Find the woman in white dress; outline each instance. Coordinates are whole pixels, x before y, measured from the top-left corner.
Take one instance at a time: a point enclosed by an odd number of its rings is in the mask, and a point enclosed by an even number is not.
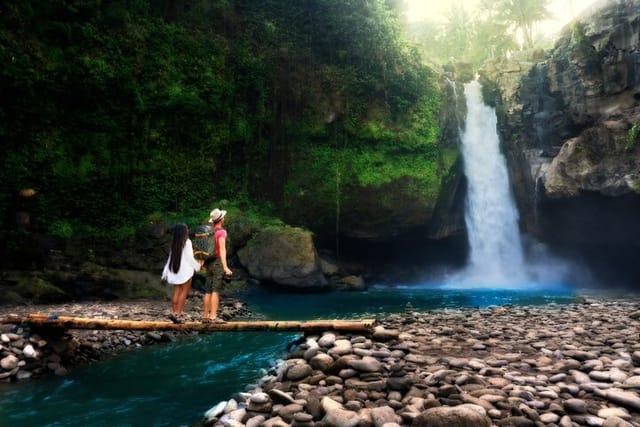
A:
[[[183,323],[182,313],[186,300],[188,294],[191,288],[193,274],[200,269],[203,262],[194,259],[192,242],[188,237],[188,228],[186,224],[180,223],[175,226],[173,234],[173,239],[170,253],[162,274],[162,279],[166,281],[173,286],[172,296],[171,300],[172,306],[172,312],[168,317],[175,323]]]

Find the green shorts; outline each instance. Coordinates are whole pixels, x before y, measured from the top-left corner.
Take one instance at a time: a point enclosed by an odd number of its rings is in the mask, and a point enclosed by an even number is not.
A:
[[[219,292],[223,290],[225,286],[224,275],[224,271],[220,259],[215,259],[215,261],[211,262],[206,265],[206,279],[203,291],[206,293]]]

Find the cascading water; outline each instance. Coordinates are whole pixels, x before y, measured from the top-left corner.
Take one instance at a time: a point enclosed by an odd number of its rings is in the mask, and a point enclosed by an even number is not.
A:
[[[470,253],[468,263],[464,270],[449,276],[445,281],[444,287],[521,289],[560,288],[567,286],[567,278],[585,274],[577,272],[566,261],[549,255],[544,245],[532,239],[528,240],[526,255],[518,224],[518,213],[509,183],[506,160],[500,149],[500,143],[497,131],[497,117],[494,109],[483,103],[480,82],[474,81],[464,85],[467,113],[465,127],[462,132],[462,151],[464,162],[464,170],[467,180],[467,200],[465,216]]]
[[[470,249],[469,262],[462,281],[475,286],[513,284],[527,280],[522,244],[518,227],[518,214],[510,188],[505,158],[500,151],[499,139],[496,126],[497,122],[495,110],[483,103],[480,84],[476,81],[464,85],[467,110],[466,124],[462,137],[462,148],[465,172],[468,183],[468,193],[465,217]]]

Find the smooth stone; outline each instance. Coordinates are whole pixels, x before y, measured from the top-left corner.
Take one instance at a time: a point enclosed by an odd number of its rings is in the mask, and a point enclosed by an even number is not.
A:
[[[474,409],[464,405],[458,406],[446,406],[430,408],[423,412],[413,420],[411,427],[449,427],[453,426],[460,427],[491,427],[491,420],[485,415],[483,415]]]
[[[399,330],[391,329],[387,329],[379,325],[374,327],[374,331],[372,335],[372,339],[379,341],[388,341],[392,340],[397,339],[400,334]]]
[[[287,405],[295,402],[293,398],[289,393],[287,393],[275,388],[268,391],[269,396],[274,403]],[[266,402],[261,402],[264,403]]]
[[[221,413],[222,414],[227,404],[227,401],[222,401],[217,404],[205,412],[204,415],[205,420],[211,420],[218,417]]]
[[[624,381],[623,386],[627,387],[636,388],[640,388],[640,375],[636,375],[629,377]]]
[[[286,379],[293,381],[298,381],[308,377],[313,373],[313,368],[305,363],[299,363],[293,365],[289,367],[286,373]]]
[[[624,419],[630,419],[631,417],[629,413],[625,408],[615,407],[609,407],[605,408],[598,409],[597,416],[606,420],[607,418],[612,417],[616,417]]]
[[[602,423],[602,427],[633,427],[633,425],[625,420],[621,418],[615,416],[611,416],[611,417],[606,418],[603,424]]]
[[[371,417],[373,421],[375,426],[381,426],[385,424],[400,424],[402,421],[401,417],[396,414],[393,408],[389,406],[383,406],[379,407],[375,407],[370,410]]]
[[[560,416],[558,414],[550,412],[540,414],[539,419],[540,417],[540,421],[546,424],[556,423],[560,420]]]
[[[637,393],[633,392],[624,391],[618,390],[607,390],[595,393],[604,397],[613,402],[636,411],[640,411],[640,398]]]
[[[328,354],[324,353],[319,353],[314,356],[309,360],[309,364],[313,369],[322,371],[324,372],[329,370],[333,366],[334,362],[333,357]]]
[[[329,350],[329,354],[333,355],[340,356],[348,354],[352,352],[352,346],[350,340],[340,339],[335,341],[334,346]]]
[[[249,397],[249,401],[252,403],[261,404],[268,403],[272,402],[268,394],[264,392],[258,392],[253,394]]]
[[[323,422],[335,427],[356,427],[360,421],[360,416],[355,412],[343,408],[341,404],[328,397],[323,397],[322,402],[322,406],[325,412],[325,414],[322,420]]]
[[[25,357],[25,358],[30,359],[36,359],[37,357],[37,353],[33,346],[34,345],[28,344],[22,350]]]
[[[258,416],[254,416],[247,420],[245,426],[248,427],[258,427],[262,426],[266,419],[267,418],[263,415],[256,415]]]
[[[361,372],[379,372],[382,367],[381,363],[375,358],[368,356],[366,356],[361,359],[355,359],[348,362],[349,367]]]
[[[10,370],[15,369],[18,365],[19,359],[14,355],[10,354],[0,360],[0,367],[5,370]]]
[[[293,403],[288,405],[283,406],[277,410],[277,414],[285,421],[290,423],[293,419],[295,414],[303,411],[303,406],[299,404]]]
[[[318,339],[317,343],[320,347],[329,348],[333,347],[335,345],[336,339],[336,335],[332,333],[327,333],[322,336],[322,337]]]
[[[584,400],[572,398],[573,399],[568,399],[563,402],[563,406],[567,412],[578,414],[585,414],[587,411],[587,404]]]

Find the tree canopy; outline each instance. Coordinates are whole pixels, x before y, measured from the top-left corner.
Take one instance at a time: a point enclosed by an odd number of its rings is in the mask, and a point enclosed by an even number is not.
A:
[[[435,63],[446,63],[453,59],[480,66],[486,59],[495,58],[520,49],[531,49],[546,41],[537,37],[536,25],[551,16],[548,10],[549,0],[481,0],[477,9],[473,10],[462,7],[461,3],[452,4],[442,23],[429,19],[409,24],[409,31],[419,43],[428,56],[432,57]]]
[[[61,0],[53,2],[27,0],[0,5],[0,92],[6,101],[0,107],[0,135],[6,149],[0,167],[2,230],[12,229],[16,211],[29,208],[33,229],[62,234],[126,235],[134,226],[161,212],[173,212],[182,216],[222,199],[281,210],[291,208],[301,192],[320,188],[313,201],[327,212],[346,191],[338,191],[336,169],[352,191],[404,174],[425,182],[426,192],[437,193],[441,148],[438,144],[439,90],[435,73],[424,64],[418,50],[405,39],[393,3],[382,0],[217,0],[130,0],[119,2]],[[28,201],[20,199],[19,190],[32,187],[37,194]],[[408,161],[392,169],[393,155],[402,156]]]

